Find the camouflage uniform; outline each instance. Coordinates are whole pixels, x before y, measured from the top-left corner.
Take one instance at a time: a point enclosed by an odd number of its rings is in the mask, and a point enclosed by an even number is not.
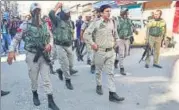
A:
[[[32,91],[36,91],[38,87],[38,78],[39,74],[41,74],[44,85],[45,92],[48,94],[52,94],[52,87],[50,79],[50,70],[46,60],[41,55],[37,62],[35,62],[33,61],[35,56],[38,51],[37,49],[38,46],[42,46],[42,48],[45,48],[45,45],[49,43],[50,43],[51,46],[53,46],[53,38],[51,33],[46,23],[43,24],[42,27],[37,29],[37,27],[33,26],[31,23],[31,21],[25,21],[27,22],[23,22],[18,30],[18,31],[15,36],[10,47],[10,52],[16,51],[15,50],[15,49],[19,42],[23,39],[25,43],[26,57],[26,62],[28,66],[28,70],[29,76],[31,80]],[[45,54],[48,55],[48,53]],[[37,47],[35,47],[36,45]]]
[[[118,41],[118,45],[119,51],[118,49],[119,55],[119,62],[120,68],[124,68],[123,61],[125,57],[129,54],[128,52],[130,44],[130,38],[132,37],[133,33],[133,26],[132,21],[128,18],[126,18],[118,17],[117,24],[117,30],[120,40]]]
[[[164,20],[162,19],[161,19],[157,21],[153,19],[154,20],[151,20],[147,25],[147,29],[148,27],[147,32],[148,41],[149,43],[151,48],[154,49],[154,61],[153,63],[157,65],[158,65],[159,61],[159,56],[160,52],[161,42],[163,38],[164,36],[165,38],[166,28],[166,24]],[[146,64],[149,65],[150,61],[150,55],[148,55],[146,59]]]

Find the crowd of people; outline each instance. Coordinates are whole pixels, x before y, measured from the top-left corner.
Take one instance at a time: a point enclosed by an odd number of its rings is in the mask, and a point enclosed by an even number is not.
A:
[[[23,22],[20,18],[16,16],[12,16],[10,19],[4,18],[2,19],[1,26],[1,43],[2,41],[1,50],[1,54],[3,55],[7,55],[7,54],[9,50],[9,48],[11,41],[14,37],[17,31],[17,30],[22,22]],[[20,41],[19,45],[18,45],[16,50],[18,51],[16,52],[22,51],[22,47],[23,49],[22,45],[23,45]]]
[[[54,60],[59,60],[60,68],[55,71],[59,74],[59,79],[61,80],[65,79],[65,82],[67,89],[72,90],[74,89],[71,79],[72,79],[72,75],[78,72],[74,67],[74,59],[73,50],[75,49],[78,62],[79,61],[84,61],[83,57],[87,54],[87,64],[91,67],[90,72],[96,75],[96,93],[103,96],[102,77],[102,72],[106,73],[108,76],[109,100],[113,102],[120,102],[126,99],[123,97],[119,97],[116,91],[114,73],[114,68],[118,68],[118,64],[120,67],[120,74],[126,75],[124,63],[125,59],[129,54],[129,49],[134,39],[133,34],[138,34],[137,30],[128,16],[128,9],[123,9],[119,12],[119,16],[115,17],[111,17],[111,9],[110,5],[103,5],[98,9],[95,10],[94,14],[86,14],[84,22],[81,15],[75,23],[71,20],[70,9],[66,6],[59,3],[50,11],[48,16],[44,16],[41,20],[41,6],[37,3],[33,3],[30,8],[31,17],[27,20],[23,22],[14,34],[12,34],[13,38],[12,42],[8,44],[9,46],[8,50],[9,50],[7,61],[10,65],[15,57],[16,47],[22,39],[25,43],[24,49],[26,50],[26,61],[28,68],[29,77],[31,81],[31,85],[34,105],[39,106],[40,102],[38,95],[38,75],[40,74],[42,78],[44,89],[47,95],[48,101],[48,106],[53,110],[59,110],[59,107],[55,103],[53,99],[53,95],[52,84],[50,80],[50,73],[54,74],[53,66]],[[153,17],[149,21],[147,25],[147,43],[151,48],[147,55],[145,68],[149,68],[151,54],[150,50],[154,49],[154,59],[153,66],[157,68],[163,68],[159,64],[160,45],[166,33],[166,26],[165,21],[161,18],[162,12],[161,10],[156,10]],[[74,39],[74,31],[76,25],[76,39]]]

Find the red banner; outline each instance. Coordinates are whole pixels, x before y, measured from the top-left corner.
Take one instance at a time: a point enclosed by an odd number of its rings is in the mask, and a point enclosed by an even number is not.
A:
[[[176,5],[175,15],[174,15],[173,28],[173,33],[179,33],[179,1],[177,1],[175,7]]]

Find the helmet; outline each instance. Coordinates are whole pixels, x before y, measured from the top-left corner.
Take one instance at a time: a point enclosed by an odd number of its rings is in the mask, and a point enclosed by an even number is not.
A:
[[[39,9],[41,9],[41,7],[39,3],[32,3],[30,7],[30,10],[31,12],[38,8]]]

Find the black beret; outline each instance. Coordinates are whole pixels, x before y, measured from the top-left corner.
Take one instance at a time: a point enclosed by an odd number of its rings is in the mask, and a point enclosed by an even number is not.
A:
[[[107,8],[111,8],[111,6],[109,5],[102,5],[100,8],[100,12],[102,12]]]

